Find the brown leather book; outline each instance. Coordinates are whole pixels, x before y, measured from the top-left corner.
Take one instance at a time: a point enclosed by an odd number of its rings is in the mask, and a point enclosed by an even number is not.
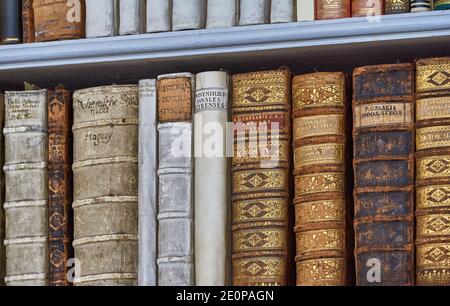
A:
[[[33,2],[33,0],[22,0],[22,22],[23,38],[23,42],[26,43],[31,43],[35,41],[34,24]]]
[[[85,35],[85,4],[84,0],[33,0],[34,21],[35,39],[36,42],[83,38]]]
[[[354,165],[355,237],[356,277],[357,285],[371,286],[378,285],[392,285],[397,286],[414,285],[414,123],[414,85],[413,68],[411,64],[394,64],[390,65],[368,66],[355,69],[353,76],[353,113]]]
[[[295,227],[297,246],[297,285],[303,286],[330,285],[351,285],[354,267],[353,252],[353,233],[351,192],[353,187],[351,171],[347,171],[346,165],[350,165],[352,160],[351,154],[350,131],[347,119],[348,109],[345,74],[338,72],[330,73],[315,73],[298,76],[293,79],[294,159],[295,197]]]
[[[234,125],[234,139],[235,143],[232,167],[232,204],[233,284],[239,286],[287,285],[288,280],[288,269],[290,242],[289,218],[290,206],[290,177],[289,173],[290,159],[291,131],[290,119],[291,113],[291,72],[286,69],[233,75],[233,99],[232,114]]]
[[[385,14],[395,14],[406,13],[410,12],[410,7],[411,5],[410,0],[386,0],[385,3]]]
[[[450,153],[450,57],[445,58],[439,58],[419,59],[416,64],[416,96],[417,100],[416,109],[416,167],[417,171],[416,182],[417,189],[416,200],[416,252],[417,260],[416,279],[418,285],[450,285],[450,279]]]
[[[315,0],[315,20],[344,18],[351,17],[351,0]]]
[[[50,265],[49,274],[49,284],[55,286],[67,286],[71,284],[67,278],[68,267],[67,263],[68,259],[73,258],[73,250],[72,245],[73,235],[72,188],[71,153],[71,95],[69,91],[62,88],[48,91],[48,130],[49,134],[48,149],[48,176],[49,198],[49,261]]]
[[[352,0],[352,17],[370,17],[383,15],[384,11],[384,0]]]

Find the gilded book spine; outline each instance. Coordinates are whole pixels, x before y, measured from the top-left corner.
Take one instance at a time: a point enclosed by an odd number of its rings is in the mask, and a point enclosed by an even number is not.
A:
[[[351,191],[352,186],[349,182],[346,164],[351,161],[348,139],[346,83],[344,73],[315,73],[298,76],[293,79],[294,153],[295,200],[295,227],[297,247],[297,285],[304,286],[327,285],[343,286],[352,284],[353,266],[353,225],[351,221],[352,201],[347,196]]]
[[[6,236],[5,240],[7,264],[5,281],[7,285],[14,286],[43,286],[48,285],[48,216],[47,143],[47,90],[12,92],[5,92],[5,163],[4,170],[6,182],[6,190],[4,207],[6,219]]]
[[[396,64],[392,65],[368,66],[355,69],[353,76],[354,95],[353,100],[354,173],[355,181],[354,193],[355,211],[356,276],[358,285],[414,285],[414,131],[414,88],[413,67],[409,64]]]
[[[34,21],[35,41],[38,42],[69,39],[78,39],[84,37],[85,17],[85,5],[84,0],[33,0]]]
[[[315,0],[315,20],[344,18],[351,17],[351,0]]]
[[[157,268],[156,263],[157,257],[156,253],[157,247],[157,178],[156,174],[157,168],[157,122],[156,80],[152,79],[139,81],[139,194],[139,263],[139,286],[153,286],[157,285]]]
[[[271,3],[270,23],[277,23],[292,22],[296,21],[296,12],[295,5],[296,1],[294,0],[272,0]]]
[[[411,0],[411,12],[420,12],[431,11],[433,8],[433,1],[431,0]]]
[[[153,32],[160,32],[171,31],[172,21],[172,9],[171,5],[172,1],[170,0],[147,0],[146,5],[146,31],[150,33]]]
[[[202,29],[205,25],[206,13],[206,0],[173,0],[173,6],[172,27],[173,31],[184,30]]]
[[[193,101],[195,89],[195,82],[194,75],[187,73],[170,74],[158,77],[158,104],[159,122],[158,126],[159,136],[159,167],[158,171],[159,181],[158,204],[159,211],[158,218],[159,223],[158,238],[158,286],[195,286],[194,257],[194,205],[193,178],[194,162],[192,151],[193,136],[192,117]]]
[[[264,24],[269,23],[270,15],[270,4],[268,0],[240,0],[240,14],[239,25],[243,26],[246,25],[251,25]]]
[[[4,193],[5,183],[3,171],[0,171],[0,286],[4,286],[5,272],[6,274],[5,267],[5,250],[4,246],[5,230],[5,219],[3,206],[4,200]],[[3,131],[4,123],[4,95],[0,93],[0,127]],[[2,165],[4,162],[4,145],[3,133],[0,134],[0,161]]]
[[[103,37],[114,36],[118,34],[119,18],[119,13],[118,0],[85,0],[86,8],[86,37],[90,38],[99,37]]]
[[[208,0],[207,5],[207,19],[206,28],[234,27],[236,24],[236,14],[238,6],[238,1],[234,0],[225,1],[221,0]]]
[[[371,18],[371,17],[383,15],[384,11],[384,0],[352,0],[351,6],[352,8],[352,17],[366,17]]]
[[[411,5],[410,0],[386,0],[385,3],[385,14],[393,14],[406,13],[410,12],[410,7]]]
[[[14,44],[21,43],[22,39],[22,12],[21,14],[22,5],[21,0],[10,0],[6,1],[0,1],[0,40],[1,44]]]
[[[74,123],[73,127],[74,143],[74,162],[73,166],[74,180],[74,241],[75,257],[79,262],[79,271],[74,280],[75,285],[137,285],[138,249],[138,114],[139,110],[138,85],[115,85],[78,90],[73,95]]]
[[[297,0],[296,4],[297,16],[297,21],[311,21],[315,19],[315,0]]]
[[[434,0],[434,5],[433,3],[434,10],[446,10],[450,9],[450,1],[448,0]]]
[[[72,180],[70,148],[71,146],[71,135],[70,131],[71,117],[71,95],[68,90],[60,89],[56,89],[48,92],[48,165],[49,219],[49,279],[50,285],[57,286],[68,286],[71,282],[67,279],[68,269],[68,260],[73,257],[73,253],[72,242],[73,238],[72,223]]]
[[[119,35],[130,35],[142,33],[144,32],[145,25],[145,21],[146,5],[145,0],[121,0],[119,6],[120,24],[119,25]]]
[[[23,42],[26,43],[31,43],[35,41],[34,24],[34,23],[33,0],[22,0],[22,22]]]
[[[232,114],[234,126],[234,148],[232,170],[232,206],[233,284],[238,286],[247,285],[286,285],[288,281],[289,241],[290,183],[289,167],[290,163],[291,129],[291,73],[286,69],[233,75],[233,101]]]
[[[431,58],[418,60],[416,64],[417,103],[416,108],[416,189],[416,257],[416,279],[418,285],[450,285],[450,200],[448,196],[450,192],[450,171],[449,167],[450,159],[450,58]]]
[[[229,88],[230,84],[229,75],[221,70],[196,74],[196,97],[194,111],[195,189],[195,211],[200,213],[195,214],[195,251],[196,273],[196,285],[205,286],[225,286],[227,281],[227,262],[229,251],[227,247],[227,230],[229,206],[228,199],[228,162],[226,148],[226,125],[228,121],[229,107]],[[214,138],[209,134],[212,128],[214,132]]]

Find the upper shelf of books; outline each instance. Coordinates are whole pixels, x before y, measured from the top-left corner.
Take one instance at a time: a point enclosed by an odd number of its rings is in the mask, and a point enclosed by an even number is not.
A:
[[[38,82],[42,86],[50,86],[61,82],[73,88],[102,84],[134,82],[140,78],[153,77],[163,73],[184,71],[197,72],[207,70],[225,69],[234,72],[250,71],[286,65],[298,73],[316,70],[349,70],[360,65],[412,60],[417,57],[448,56],[450,51],[450,11],[435,11],[422,13],[378,16],[376,20],[369,20],[365,17],[344,19],[249,26],[220,29],[211,29],[76,40],[3,46],[0,47],[0,82],[3,87],[21,86],[24,80],[31,82]]]

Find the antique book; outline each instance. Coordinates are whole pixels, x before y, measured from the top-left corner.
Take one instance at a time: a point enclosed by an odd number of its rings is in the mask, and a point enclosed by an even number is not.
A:
[[[370,17],[383,15],[384,11],[384,0],[352,0],[351,6],[352,10],[352,17]]]
[[[130,35],[144,33],[145,29],[146,11],[146,0],[122,0],[119,4],[119,35]]]
[[[311,21],[315,19],[315,0],[297,0],[296,3],[297,17],[297,21]]]
[[[139,261],[138,282],[140,286],[156,286],[157,284],[157,222],[157,135],[157,114],[156,83],[156,79],[148,79],[139,81],[139,187],[138,198],[139,214],[138,226],[139,230]]]
[[[3,169],[5,174],[6,189],[4,206],[6,221],[6,235],[5,239],[6,255],[6,273],[5,284],[12,286],[43,286],[48,285],[48,265],[49,261],[48,250],[48,216],[47,143],[47,90],[34,90],[32,91],[17,91],[5,93],[5,126],[4,130],[5,142],[5,164]]]
[[[386,0],[385,3],[385,14],[393,14],[406,13],[410,12],[410,7],[411,5],[410,0]]]
[[[232,118],[234,125],[234,149],[232,167],[232,234],[233,256],[233,286],[258,286],[287,285],[289,273],[290,226],[289,217],[292,213],[291,208],[290,187],[291,183],[290,174],[291,126],[291,72],[285,69],[233,75],[233,95]]]
[[[171,8],[172,0],[147,0],[146,7],[146,32],[150,33],[153,32],[160,32],[171,31],[172,21],[172,6]]]
[[[429,11],[433,10],[433,1],[431,0],[411,0],[411,12],[422,12]]]
[[[354,269],[353,250],[353,225],[352,221],[353,205],[351,198],[352,191],[351,176],[346,165],[351,165],[352,160],[351,155],[350,131],[348,121],[349,106],[347,100],[345,75],[340,72],[328,73],[324,72],[298,76],[293,79],[293,129],[295,196],[295,226],[297,249],[297,285],[304,286],[327,285],[343,286],[352,285]]]
[[[0,40],[1,44],[14,44],[21,43],[22,39],[22,5],[21,0],[9,0],[7,1],[0,1]]]
[[[277,23],[292,22],[296,21],[296,1],[294,0],[271,0],[271,5],[270,22],[273,23]]]
[[[351,17],[351,0],[315,0],[315,20],[329,19],[333,19]]]
[[[81,269],[75,277],[74,285],[83,286],[127,285],[137,285],[138,271],[138,138],[139,90],[137,85],[113,85],[79,90],[73,94],[73,125],[74,149],[73,178],[74,200],[73,204],[74,214],[74,245],[75,256]]]
[[[239,24],[240,26],[251,25],[264,24],[269,23],[270,15],[270,2],[267,0],[240,0],[240,7],[239,14],[240,12]]]
[[[33,0],[22,0],[22,29],[23,43],[31,43],[35,41],[34,24]]]
[[[413,68],[411,64],[394,64],[355,68],[353,75],[353,111],[354,167],[355,237],[356,277],[357,285],[393,285],[397,286],[414,285],[414,162],[414,87]]]
[[[5,282],[4,284],[6,269],[4,241],[5,235],[5,218],[3,206],[4,200],[4,196],[5,182],[4,175],[3,171],[0,171],[0,286],[5,286]],[[0,93],[0,126],[3,131],[4,125],[4,95]],[[4,162],[4,145],[3,132],[0,135],[0,160],[3,165]]]
[[[194,168],[193,149],[193,135],[192,114],[195,89],[195,76],[189,73],[178,73],[159,76],[157,90],[159,121],[158,125],[159,137],[159,166],[158,173],[159,179],[158,206],[159,210],[158,219],[159,223],[158,236],[158,286],[195,286],[194,257],[194,191],[193,172]]]
[[[446,10],[450,9],[450,0],[434,0],[433,5],[434,10]]]
[[[69,0],[65,1],[57,0],[33,0],[34,21],[35,41],[38,42],[71,39],[78,39],[84,37],[85,19],[85,5],[84,0]]]
[[[416,170],[416,254],[416,277],[417,285],[450,285],[450,201],[447,196],[450,192],[450,172],[448,166],[450,158],[450,58],[429,58],[416,61]]]
[[[49,244],[49,284],[53,286],[68,286],[71,281],[67,278],[68,270],[68,260],[73,258],[73,250],[72,245],[73,237],[72,188],[71,151],[71,92],[61,87],[48,91],[48,186]]]
[[[202,212],[195,215],[195,246],[196,286],[225,286],[227,281],[227,266],[228,253],[227,242],[229,238],[227,234],[228,214],[230,210],[228,198],[228,161],[226,147],[226,126],[229,116],[229,88],[230,84],[229,75],[223,71],[213,71],[196,74],[196,96],[194,110],[194,137],[195,171],[195,212]],[[215,137],[210,135],[212,129]]]
[[[230,0],[226,1],[222,0],[207,0],[207,17],[206,28],[214,28],[233,27],[236,25],[236,21],[238,6],[239,5],[237,0]]]
[[[205,27],[206,11],[206,0],[172,0],[173,9],[172,22],[172,31],[184,30],[188,30],[201,29]]]
[[[119,20],[119,0],[85,0],[86,6],[86,38],[103,37],[114,36],[118,34]]]

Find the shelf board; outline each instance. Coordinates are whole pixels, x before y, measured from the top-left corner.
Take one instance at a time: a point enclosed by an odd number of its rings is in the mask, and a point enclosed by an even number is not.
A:
[[[262,25],[217,29],[212,29],[75,40],[3,46],[0,47],[0,83],[5,86],[20,86],[24,80],[37,83],[42,86],[51,86],[62,81],[69,86],[75,88],[100,84],[134,82],[141,78],[158,76],[158,74],[185,71],[196,72],[221,68],[235,72],[271,68],[283,65],[291,67],[294,72],[301,73],[314,70],[347,69],[360,65],[410,60],[416,57],[450,55],[450,11],[436,11],[430,12],[380,16],[380,21],[370,22],[366,17],[306,22]]]

